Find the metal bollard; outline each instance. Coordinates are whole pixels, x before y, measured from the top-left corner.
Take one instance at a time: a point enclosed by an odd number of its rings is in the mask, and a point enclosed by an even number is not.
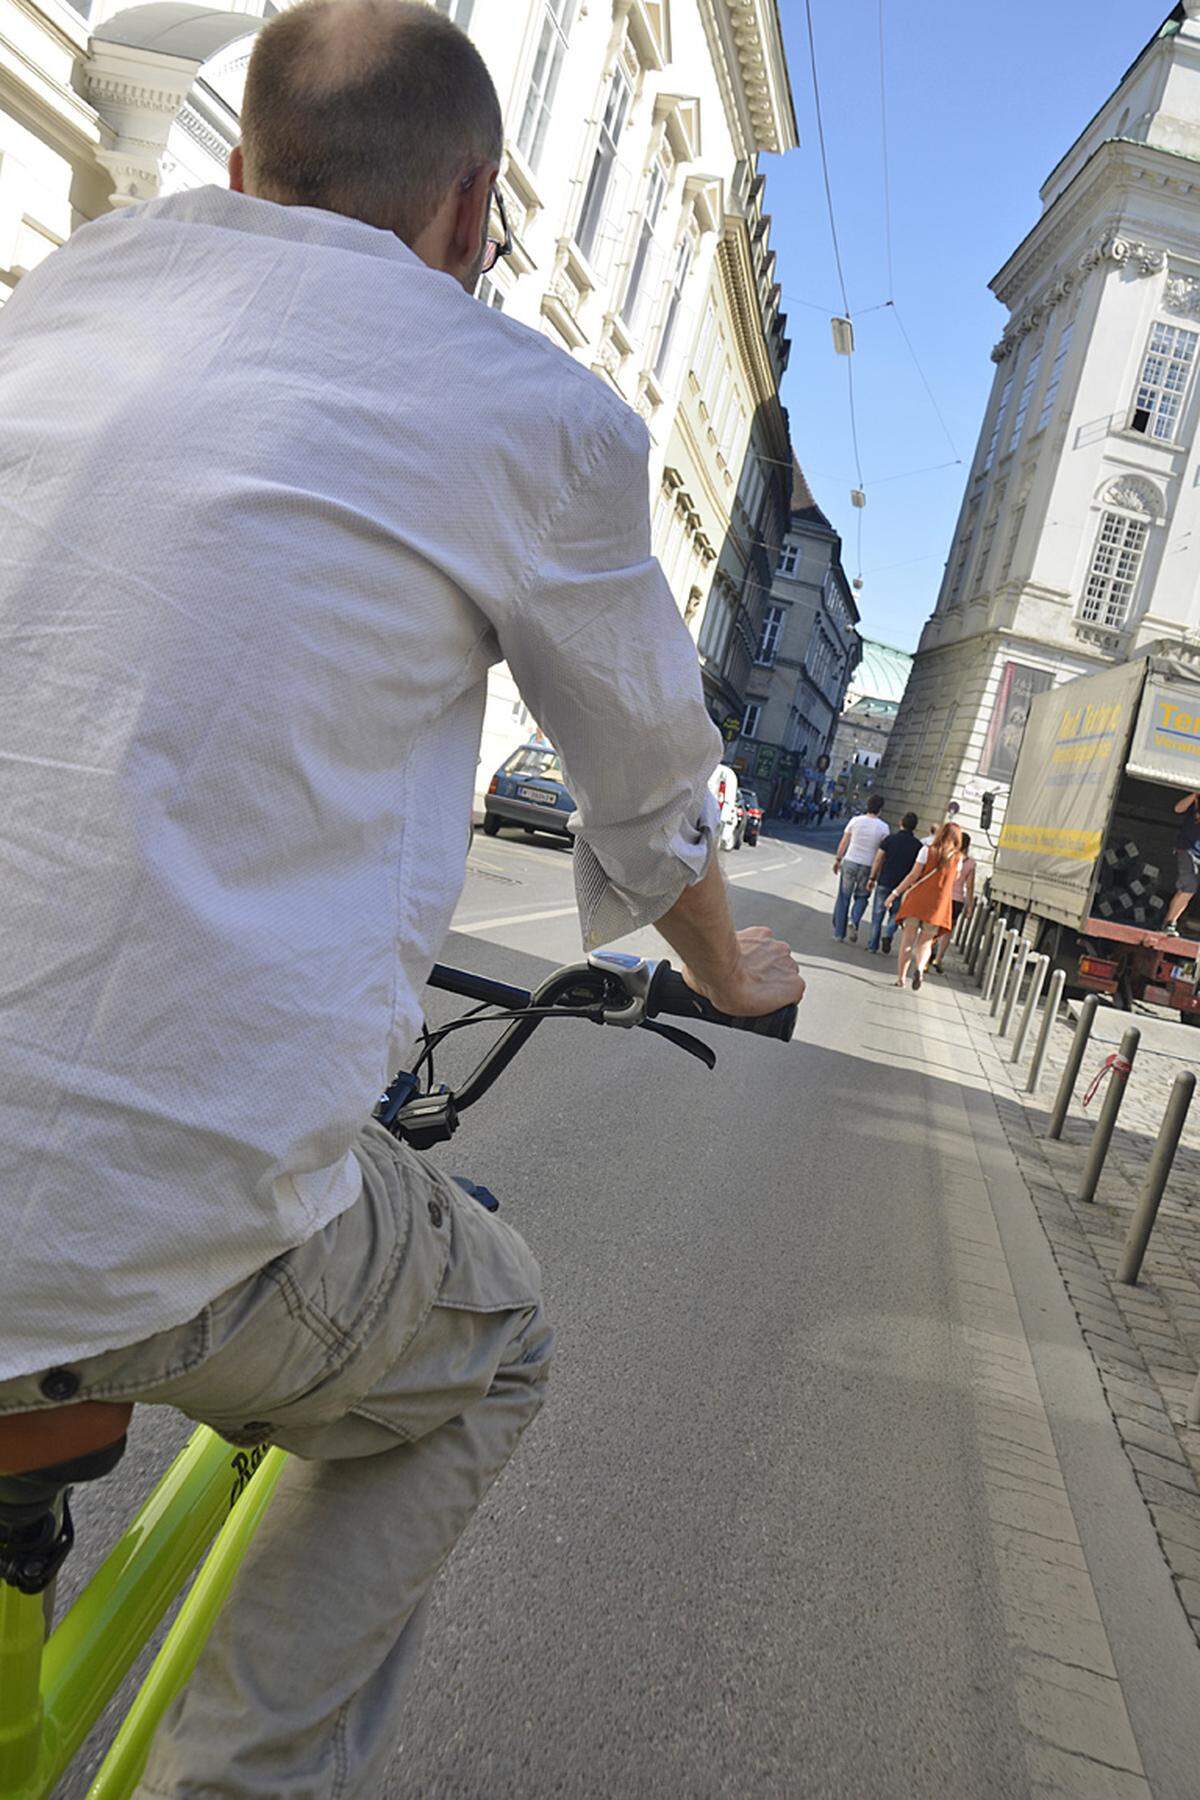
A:
[[[1065,986],[1066,974],[1064,968],[1054,970],[1025,1090],[1030,1095],[1036,1094],[1041,1081],[1051,1033],[1060,1007]]]
[[[992,1017],[996,1016],[999,1011],[1016,955],[1019,936],[1015,928],[1011,928],[1003,934],[1001,951],[996,972],[991,989],[989,1010]]]
[[[1023,934],[1018,941],[1014,957],[1014,971],[1002,1012],[998,1036],[1002,1038],[1007,1036],[1023,982],[1025,970],[1030,957],[1031,947]]]
[[[986,903],[978,901],[974,910],[964,949],[965,958],[968,971],[973,972],[976,951],[986,914]]]
[[[1129,1228],[1116,1276],[1117,1281],[1126,1284],[1136,1284],[1160,1203],[1179,1143],[1196,1084],[1195,1074],[1186,1070],[1175,1079],[1132,1221]]]
[[[952,944],[962,952],[965,948],[973,923],[977,902],[973,902],[969,908],[964,907],[956,923],[952,938]]]
[[[1049,955],[1042,954],[1034,958],[1027,997],[1015,1038],[1011,1061],[1014,1065],[1018,1063],[1022,1054],[1030,1026],[1043,990],[1049,968]]]
[[[1016,929],[1010,928],[1003,933],[1003,945],[990,993],[989,1012],[993,1018],[998,1012],[1002,997],[1012,965],[1016,944]]]
[[[1080,1012],[1066,1065],[1061,1078],[1051,1115],[1047,1136],[1054,1139],[1060,1138],[1093,1024],[1098,1000],[1095,994],[1086,997]]]
[[[978,986],[982,983],[997,925],[998,912],[990,907],[985,917],[977,945],[971,972]]]
[[[991,982],[995,976],[995,969],[1000,960],[1000,944],[1005,937],[998,919],[991,933],[991,941],[986,955],[979,966],[979,996],[983,1002],[991,998]]]
[[[982,1001],[990,1001],[993,987],[1004,949],[1004,941],[1007,937],[1007,929],[997,921],[997,929],[991,933],[991,948],[988,952],[988,960],[984,966],[984,979],[982,979]]]
[[[1140,1042],[1140,1030],[1132,1026],[1123,1034],[1118,1052],[1121,1063],[1129,1066],[1123,1068],[1118,1064],[1111,1069],[1100,1114],[1095,1127],[1077,1197],[1082,1202],[1092,1202],[1100,1178],[1128,1081],[1128,1076]]]
[[[990,921],[977,978],[982,989],[986,981],[991,959],[996,950],[997,943],[1008,923],[1001,908],[997,908]]]
[[[979,946],[987,919],[988,907],[986,903],[977,901],[965,947],[965,955],[968,969],[973,975]]]

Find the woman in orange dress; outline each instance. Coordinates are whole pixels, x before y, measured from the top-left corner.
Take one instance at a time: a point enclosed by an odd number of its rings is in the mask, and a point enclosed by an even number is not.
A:
[[[896,986],[905,986],[910,961],[913,965],[913,990],[920,988],[932,949],[940,933],[950,928],[953,921],[953,888],[961,863],[961,830],[956,824],[947,822],[941,825],[930,843],[920,852],[912,869],[889,897],[889,905],[898,896],[903,896],[897,914],[901,927]]]

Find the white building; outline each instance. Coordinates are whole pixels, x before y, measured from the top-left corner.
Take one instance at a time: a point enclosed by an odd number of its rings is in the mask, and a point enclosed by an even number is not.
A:
[[[1182,638],[1200,628],[1200,386],[1200,0],[1183,0],[1046,180],[1039,220],[990,285],[1012,316],[993,354],[997,371],[935,612],[927,623],[881,776],[893,810],[910,805],[927,821],[957,799],[967,828],[976,832],[982,795],[995,794],[995,838],[1029,701],[1041,688],[1119,660],[1154,638]]]
[[[786,425],[777,396],[788,349],[756,164],[759,152],[791,149],[798,140],[776,0],[532,0],[476,0],[469,28],[490,66],[505,107],[509,150],[501,182],[518,252],[498,269],[486,297],[551,337],[609,381],[642,414],[650,430],[654,544],[688,624],[699,634],[719,575],[722,595],[730,583],[728,550],[734,535],[755,538],[770,519],[769,481],[761,494],[748,469],[752,430],[774,458],[787,457]],[[511,678],[502,668],[492,675],[480,773],[483,781],[531,726]]]
[[[752,539],[770,525],[771,509],[746,467],[752,431],[759,456],[787,461],[786,427],[777,397],[787,346],[756,165],[759,152],[788,150],[798,141],[776,0],[433,0],[474,37],[497,83],[509,145],[501,182],[517,249],[484,285],[483,298],[539,329],[608,380],[645,417],[652,439],[651,489],[657,536],[680,605],[699,632],[722,550],[733,531]],[[270,0],[144,0],[0,0],[0,298],[79,224],[115,204],[223,178],[254,29],[277,8]],[[505,670],[492,683],[480,780],[528,733],[529,719]]]

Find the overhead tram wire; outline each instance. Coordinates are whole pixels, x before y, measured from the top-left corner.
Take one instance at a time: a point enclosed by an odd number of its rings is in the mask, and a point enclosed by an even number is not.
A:
[[[892,214],[886,90],[886,68],[884,14],[885,0],[879,0],[878,9],[879,71],[881,142],[884,203],[884,216],[888,296],[894,297],[893,249],[892,244]]]
[[[923,387],[953,454],[956,463],[961,464],[962,459],[948,425],[917,355],[893,298],[888,304],[891,310]]]
[[[834,208],[815,45],[815,35],[812,11],[812,0],[805,0],[805,13],[819,151],[835,264],[845,318],[852,318],[849,301]],[[864,493],[854,387],[853,354],[846,356],[850,429],[857,480],[857,492]],[[857,528],[857,577],[861,581],[862,511],[860,507]]]

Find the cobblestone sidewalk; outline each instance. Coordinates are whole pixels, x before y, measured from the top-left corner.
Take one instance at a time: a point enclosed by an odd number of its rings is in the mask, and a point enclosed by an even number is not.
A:
[[[1055,1024],[1039,1097],[1024,1094],[1030,1052],[1015,1071],[1010,1059],[1013,1033],[1003,1040],[957,955],[946,980],[971,1031],[976,1055],[1098,1369],[1125,1448],[1193,1628],[1200,1636],[1200,1432],[1186,1422],[1186,1406],[1200,1361],[1200,1099],[1194,1103],[1136,1288],[1115,1282],[1116,1265],[1174,1076],[1200,1059],[1200,1033],[1196,1034],[1194,1060],[1186,1027],[1162,1023],[1162,1014],[1136,1016],[1100,1009],[1061,1142],[1047,1140],[1046,1127],[1075,1024],[1064,1010]],[[1096,1200],[1086,1204],[1075,1197],[1101,1096],[1084,1112],[1081,1097],[1131,1021],[1144,1032]]]

